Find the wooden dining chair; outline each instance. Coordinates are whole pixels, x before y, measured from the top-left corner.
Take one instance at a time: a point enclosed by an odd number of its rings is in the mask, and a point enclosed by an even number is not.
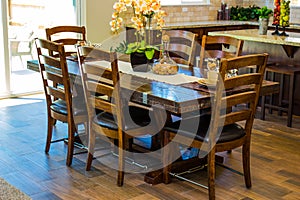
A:
[[[53,127],[57,119],[58,120],[68,124],[68,147],[66,163],[69,167],[71,165],[73,156],[74,146],[74,138],[77,124],[82,124],[87,122],[87,115],[83,98],[73,98],[72,87],[69,76],[64,47],[63,43],[57,43],[42,39],[35,39],[35,43],[38,56],[39,68],[43,83],[44,91],[46,97],[47,109],[47,120],[48,125],[47,136],[45,151],[47,153],[50,151],[50,143],[65,140],[65,138],[52,141],[52,137]],[[58,57],[54,57],[48,54],[49,51],[53,52],[58,55]]]
[[[176,63],[190,66],[194,66],[195,55],[196,51],[197,43],[197,34],[188,31],[182,30],[167,30],[164,34],[168,35],[170,39],[170,41],[168,49],[170,56]]]
[[[47,28],[45,29],[46,33],[46,38],[51,41],[59,43],[63,43],[65,47],[65,51],[66,56],[69,56],[74,53],[76,54],[76,50],[74,46],[76,44],[79,42],[85,42],[86,40],[86,28],[83,26],[54,26],[56,27]],[[52,55],[52,52],[49,54]]]
[[[268,56],[267,54],[256,54],[252,55],[240,56],[235,58],[223,59],[221,61],[217,84],[212,102],[212,115],[204,115],[199,118],[194,118],[187,120],[178,121],[169,126],[165,126],[164,139],[165,150],[163,154],[164,167],[163,172],[163,177],[165,184],[171,181],[170,176],[172,163],[170,159],[175,150],[170,148],[177,143],[200,149],[199,155],[205,158],[207,154],[208,170],[208,186],[198,184],[209,190],[209,199],[215,199],[215,153],[225,151],[231,150],[238,147],[242,147],[242,157],[245,183],[247,188],[251,188],[250,163],[250,147],[252,127],[260,92],[261,86],[263,79]],[[253,65],[257,66],[258,71],[254,73],[243,74],[228,78],[226,74],[228,70],[237,69]],[[246,106],[240,109],[231,110],[230,108],[235,105],[249,102],[249,107]],[[249,90],[242,89],[251,84],[253,89]],[[176,177],[183,178],[177,174]]]
[[[242,54],[243,42],[244,44],[243,40],[240,40],[235,38],[224,36],[213,36],[203,35],[202,40],[200,54],[199,65],[201,74],[204,75],[206,66],[205,67],[205,62],[204,62],[206,58],[231,58],[239,56]]]
[[[122,187],[124,179],[124,158],[125,150],[131,150],[130,143],[132,137],[144,135],[148,133],[158,133],[163,125],[163,121],[159,119],[162,115],[160,115],[160,109],[149,108],[145,107],[142,108],[138,105],[135,106],[133,102],[129,102],[128,95],[128,90],[122,88],[123,82],[127,80],[126,74],[119,73],[118,66],[117,52],[109,52],[92,47],[82,46],[77,49],[80,65],[80,69],[85,97],[87,104],[89,131],[88,154],[86,166],[86,170],[90,170],[94,155],[96,135],[99,136],[111,143],[112,147],[117,141],[118,157],[118,170],[117,185]],[[91,60],[101,60],[97,64],[89,62]],[[153,116],[154,114],[159,117],[157,119]]]

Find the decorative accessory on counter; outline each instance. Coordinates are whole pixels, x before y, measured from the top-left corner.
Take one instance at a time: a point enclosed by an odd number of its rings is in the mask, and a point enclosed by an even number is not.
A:
[[[178,71],[178,67],[176,63],[169,55],[169,45],[170,39],[168,35],[163,35],[162,38],[163,48],[161,56],[158,62],[153,65],[152,71],[157,74],[166,75],[176,74]]]
[[[271,34],[274,35],[279,35],[279,31],[278,28],[280,21],[280,0],[274,0],[274,6],[273,17],[273,21],[272,25],[275,25],[275,31]]]
[[[279,34],[282,36],[288,36],[285,31],[285,27],[288,27],[289,25],[289,20],[290,16],[289,18],[290,12],[290,1],[281,0],[280,7],[280,21],[279,23],[281,27],[282,25],[283,31],[283,32]]]
[[[217,20],[230,20],[230,10],[225,2],[221,2],[220,10],[217,11]]]
[[[271,16],[273,12],[272,10],[267,8],[267,6],[263,6],[263,7],[257,10],[257,13],[259,17],[259,34],[262,35],[266,35],[267,33],[269,21],[269,17]]]
[[[218,10],[217,13],[217,20],[222,20],[223,18],[223,14],[222,10]]]
[[[280,35],[279,29],[279,25],[275,25],[275,29],[274,32],[270,33],[273,35]]]
[[[224,19],[226,20],[230,20],[230,10],[227,6],[225,9],[225,14]]]

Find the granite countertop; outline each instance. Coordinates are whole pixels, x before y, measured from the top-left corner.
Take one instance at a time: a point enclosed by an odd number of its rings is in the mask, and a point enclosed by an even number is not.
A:
[[[218,20],[214,21],[207,21],[189,22],[182,22],[166,23],[166,26],[164,26],[168,29],[181,28],[193,28],[210,27],[225,26],[244,25],[257,25],[258,27],[258,21],[243,21],[225,20]],[[285,28],[288,30],[289,29],[299,29],[300,31],[300,24],[290,24],[290,26]],[[274,27],[272,24],[271,20],[269,26],[270,27]]]
[[[245,25],[254,25],[258,26],[258,21],[244,21],[224,20],[216,20],[214,21],[207,21],[187,22],[180,22],[166,23],[165,28],[166,29],[176,29],[181,28],[179,29],[190,28],[197,28],[214,27],[218,27],[218,26],[222,27],[226,26]],[[300,31],[300,24],[293,24],[291,23],[289,27],[286,27],[286,30],[293,29],[299,29]],[[270,27],[274,27],[274,25],[272,25],[272,21],[270,21],[269,26]],[[129,25],[127,25],[127,27],[132,27]]]
[[[256,21],[242,21],[224,20],[219,20],[215,21],[207,21],[189,22],[182,22],[166,23],[166,28],[171,28],[169,29],[176,28],[195,28],[204,27],[219,26],[236,25],[258,25],[258,22]]]
[[[273,35],[272,34],[273,30],[268,30],[267,35],[262,35],[258,34],[258,29],[247,29],[243,30],[223,31],[209,32],[208,35],[228,36],[247,41],[260,42],[272,44],[287,45],[291,46],[300,47],[300,33],[290,32],[287,31],[288,37]]]

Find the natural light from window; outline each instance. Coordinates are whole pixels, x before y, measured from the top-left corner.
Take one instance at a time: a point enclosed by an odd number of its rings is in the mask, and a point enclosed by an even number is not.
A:
[[[291,0],[291,6],[298,6],[296,7],[300,6],[300,0]]]

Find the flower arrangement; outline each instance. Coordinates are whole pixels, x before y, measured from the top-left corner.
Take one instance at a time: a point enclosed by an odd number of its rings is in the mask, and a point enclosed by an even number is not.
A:
[[[125,53],[128,54],[135,52],[139,52],[140,53],[145,52],[148,59],[152,59],[154,53],[154,49],[158,50],[158,47],[152,46],[150,44],[150,30],[152,27],[152,25],[155,25],[155,29],[162,30],[165,24],[164,18],[166,15],[165,11],[161,9],[160,0],[120,0],[114,3],[113,7],[114,11],[112,15],[112,19],[110,23],[111,29],[112,32],[117,33],[121,28],[123,24],[123,19],[120,13],[132,10],[133,15],[131,18],[132,26],[136,31],[135,36],[136,34],[136,42],[127,44],[125,49]]]
[[[143,32],[145,30],[146,24],[147,19],[152,19],[156,20],[157,29],[162,29],[162,28],[165,24],[164,19],[163,19],[166,14],[164,10],[161,9],[161,7],[160,0],[120,0],[114,4],[113,7],[114,11],[112,15],[112,20],[110,23],[111,29],[113,32],[117,32],[120,28],[122,26],[123,18],[119,15],[123,12],[127,11],[129,9],[127,8],[132,8],[133,12],[133,16],[131,18],[131,22],[133,22],[133,27],[139,32]]]

